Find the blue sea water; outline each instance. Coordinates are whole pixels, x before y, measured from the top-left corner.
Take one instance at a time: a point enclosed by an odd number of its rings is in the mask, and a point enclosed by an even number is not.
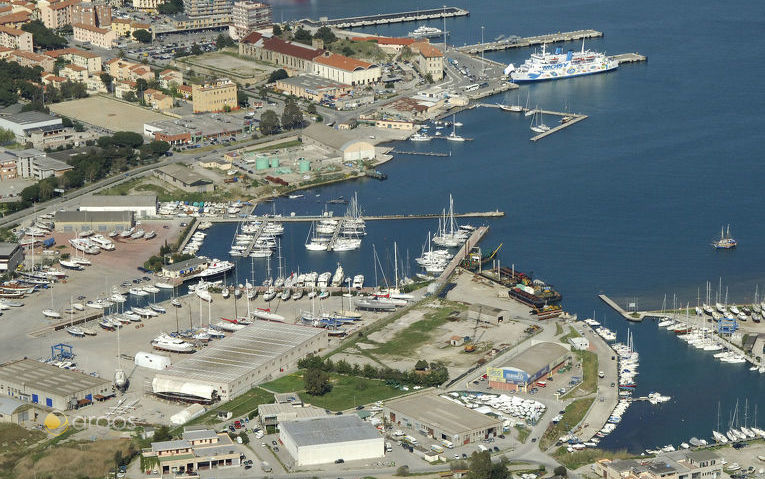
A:
[[[565,308],[582,316],[595,314],[624,339],[630,327],[642,358],[636,394],[658,391],[673,397],[671,402],[655,407],[641,402],[630,407],[617,430],[600,444],[635,451],[697,437],[710,439],[721,403],[723,430],[736,401],[748,399],[750,424],[755,406],[765,414],[765,378],[745,366],[720,363],[709,353],[691,348],[651,322],[628,325],[597,300],[602,292],[623,303],[636,297],[641,307],[659,307],[665,294],[695,306],[699,287],[703,301],[706,280],[729,288],[729,300],[750,301],[758,283],[765,294],[765,228],[762,195],[765,168],[762,154],[765,99],[760,88],[765,72],[761,33],[765,30],[765,6],[760,2],[689,2],[586,0],[515,1],[487,0],[477,2],[457,1],[448,3],[470,9],[470,17],[446,20],[452,44],[479,42],[483,25],[487,41],[501,34],[527,35],[592,28],[605,32],[604,38],[587,42],[587,47],[612,54],[636,51],[648,56],[648,63],[627,65],[610,74],[524,86],[519,91],[486,99],[493,102],[518,101],[557,110],[567,109],[589,115],[589,119],[536,143],[529,142],[528,118],[491,109],[475,109],[458,114],[462,135],[475,140],[464,144],[407,144],[405,149],[453,152],[449,158],[399,156],[381,168],[389,177],[388,181],[361,180],[308,191],[303,199],[275,201],[277,213],[319,213],[328,199],[357,192],[364,211],[373,214],[436,212],[448,206],[448,195],[453,193],[457,211],[504,210],[506,217],[489,221],[492,229],[483,244],[487,247],[503,242],[500,259],[553,284],[563,293]],[[340,254],[310,253],[303,248],[309,225],[288,224],[281,247],[288,269],[332,271],[340,260],[348,274],[365,273],[368,283],[374,282],[373,243],[388,277],[392,274],[393,241],[398,242],[400,258],[416,257],[435,221],[370,222],[362,250]],[[274,19],[333,17],[440,7],[442,2],[391,0],[387,2],[327,0],[305,1],[274,1]],[[201,254],[223,255],[233,233],[233,224],[212,228]],[[723,224],[730,224],[740,246],[734,251],[716,252],[709,246]],[[360,29],[370,33],[399,36],[417,27],[412,23]],[[530,54],[529,48],[489,54],[490,59],[519,64]],[[265,261],[255,260],[255,279],[260,283],[265,273]],[[250,275],[249,259],[238,267],[239,279]],[[271,205],[258,207],[260,212],[271,211]],[[428,23],[441,28],[441,20]]]

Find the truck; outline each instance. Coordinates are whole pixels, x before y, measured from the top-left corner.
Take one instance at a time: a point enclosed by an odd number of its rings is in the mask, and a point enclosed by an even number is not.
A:
[[[418,445],[418,442],[416,438],[410,435],[407,435],[402,439],[409,443],[413,445]]]
[[[443,439],[440,441],[443,446],[447,448],[452,449],[454,448],[454,444],[450,441]]]
[[[444,448],[442,446],[434,444],[435,445],[431,445],[430,448],[431,450],[437,453],[442,453],[444,452]]]

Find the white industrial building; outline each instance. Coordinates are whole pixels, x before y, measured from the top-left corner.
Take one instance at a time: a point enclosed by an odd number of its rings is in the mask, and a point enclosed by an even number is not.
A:
[[[100,196],[88,196],[82,199],[80,205],[80,211],[129,211],[133,212],[135,218],[153,217],[157,215],[157,195],[102,195]]]
[[[282,422],[280,426],[280,439],[287,450],[295,460],[297,466],[307,466],[331,463],[341,458],[345,461],[375,459],[384,456],[385,442],[383,436],[370,424],[362,420],[356,415],[342,415]]]
[[[301,137],[302,141],[307,144],[314,144],[328,149],[332,152],[342,157],[343,161],[369,160],[376,158],[376,152],[375,147],[372,143],[360,138],[358,133],[341,130],[336,130],[321,123],[315,123],[303,130]]]
[[[152,382],[152,388],[155,395],[163,398],[209,404],[219,400],[228,401],[244,393],[256,385],[285,371],[296,368],[298,360],[310,354],[315,354],[328,347],[328,330],[306,326],[264,321],[256,321],[252,324],[157,373]]]

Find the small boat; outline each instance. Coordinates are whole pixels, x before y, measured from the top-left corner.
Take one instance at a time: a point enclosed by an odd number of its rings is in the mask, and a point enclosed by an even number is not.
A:
[[[721,235],[720,239],[714,242],[713,245],[715,249],[731,249],[737,247],[737,241],[730,236],[730,227],[728,224],[727,233],[724,228],[721,228]]]
[[[159,305],[155,304],[150,304],[149,307],[152,310],[158,313],[164,314],[165,312],[166,314],[166,309],[163,307]]]
[[[292,295],[292,299],[297,301],[297,300],[301,299],[304,295],[304,293],[303,289],[299,288],[295,290],[295,291]]]
[[[49,318],[52,318],[57,319],[62,317],[61,314],[51,309],[46,309],[42,311],[43,315]]]
[[[171,305],[172,305],[177,308],[183,307],[182,306],[181,302],[177,298],[173,298],[171,301]]]
[[[212,302],[212,297],[210,293],[206,290],[201,289],[197,288],[196,290],[195,288],[195,294],[201,299],[206,302]]]
[[[230,296],[230,292],[228,287],[224,287],[222,290],[222,297],[225,299],[229,297]]]
[[[138,239],[142,238],[145,234],[145,231],[140,229],[134,232],[129,236],[131,240],[132,239]]]
[[[156,288],[163,289],[172,289],[175,287],[171,284],[166,282],[156,282],[158,283],[154,283],[154,285]]]
[[[83,337],[85,336],[85,332],[80,328],[75,326],[70,327],[66,328],[66,332],[75,337]]]
[[[410,137],[410,141],[417,142],[424,142],[429,141],[433,138],[423,133],[416,133]]]
[[[149,293],[139,288],[133,288],[129,289],[129,295],[140,296],[147,296]]]
[[[76,262],[60,259],[59,264],[63,267],[67,269],[76,270],[84,270],[84,267]]]
[[[74,303],[70,306],[74,309],[78,311],[84,311],[84,309],[85,309],[83,305],[79,303]],[[6,302],[6,304],[10,305],[10,302]]]
[[[252,313],[253,317],[264,320],[282,322],[286,319],[282,316],[271,312],[270,309],[262,309],[258,308]]]
[[[150,285],[146,285],[148,286],[143,286],[141,289],[146,292],[149,293],[155,294],[160,292],[160,289]]]
[[[329,291],[325,290],[323,290],[319,293],[318,298],[318,299],[322,300],[330,296],[330,295]]]
[[[152,231],[148,231],[144,236],[145,241],[146,240],[150,240],[156,237],[156,232]]]

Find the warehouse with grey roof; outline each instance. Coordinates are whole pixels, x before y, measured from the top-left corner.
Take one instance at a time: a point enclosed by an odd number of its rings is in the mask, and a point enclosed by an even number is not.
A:
[[[430,391],[423,391],[417,393],[386,401],[383,408],[383,414],[386,420],[401,427],[407,427],[440,441],[444,440],[459,445],[478,442],[501,433],[502,429],[502,421],[497,418],[474,411],[454,402],[437,395]]]
[[[282,422],[280,426],[280,438],[285,448],[295,460],[296,466],[307,466],[334,462],[339,459],[346,461],[371,459],[383,457],[385,445],[383,436],[370,424],[362,420],[356,415],[344,415]]]
[[[62,410],[72,409],[112,395],[112,382],[107,380],[82,373],[61,368],[30,359],[21,359],[0,365],[0,396],[6,396],[30,403],[43,405],[47,407]]]
[[[328,334],[326,330],[305,326],[257,320],[252,324],[156,374],[152,382],[152,388],[155,395],[170,399],[209,404],[218,401],[228,401],[244,393],[257,384],[282,372],[296,367],[299,359],[328,347]]]
[[[539,342],[529,347],[512,358],[503,367],[487,367],[487,374],[490,386],[495,389],[509,391],[526,391],[538,380],[553,373],[571,359],[571,352],[561,344],[549,342]]]
[[[58,211],[55,215],[54,223],[56,232],[78,232],[91,230],[100,233],[104,233],[116,230],[121,231],[130,229],[134,225],[133,217],[133,213],[129,211]]]

